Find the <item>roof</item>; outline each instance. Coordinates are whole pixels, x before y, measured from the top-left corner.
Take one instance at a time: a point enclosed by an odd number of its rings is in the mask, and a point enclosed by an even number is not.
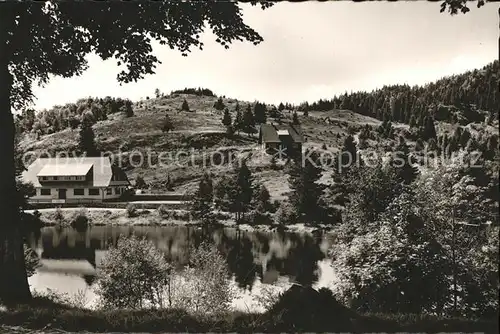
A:
[[[32,183],[36,187],[41,187],[38,178],[43,173],[56,173],[54,174],[47,174],[51,176],[66,175],[74,175],[73,172],[83,173],[81,172],[87,168],[87,173],[90,169],[89,165],[93,167],[93,178],[91,187],[105,187],[109,186],[113,174],[111,161],[109,157],[69,157],[65,158],[61,157],[59,158],[39,158],[28,167],[22,174],[23,181]],[[70,174],[57,174],[56,171]]]
[[[91,163],[83,163],[81,164],[45,164],[37,175],[38,176],[86,176],[93,164]]]
[[[289,135],[293,142],[299,143],[303,143],[303,137],[301,128],[297,125],[287,124],[262,124],[260,127],[259,142],[273,143],[277,143],[281,142],[279,135]]]

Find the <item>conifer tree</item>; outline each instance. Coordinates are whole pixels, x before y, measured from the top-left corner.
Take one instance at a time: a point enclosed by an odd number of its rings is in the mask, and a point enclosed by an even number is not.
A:
[[[95,157],[100,156],[95,141],[95,135],[90,122],[85,121],[81,123],[79,135],[79,147],[82,152],[85,152],[87,157]]]
[[[243,218],[245,213],[250,209],[254,191],[254,179],[252,174],[247,165],[245,160],[243,160],[240,166],[236,168],[236,183],[235,181],[236,188],[234,201],[234,205],[236,216],[236,221],[239,222]]]
[[[303,160],[293,161],[288,169],[289,179],[289,184],[292,191],[289,200],[296,212],[303,222],[308,222],[319,223],[321,215],[322,209],[320,202],[324,187],[316,182],[321,178],[322,169],[319,167],[318,154],[309,150],[305,154]]]
[[[265,104],[258,102],[256,102],[254,106],[254,113],[255,123],[260,124],[265,124],[267,119],[267,109]]]
[[[394,169],[397,180],[402,183],[407,185],[412,183],[416,178],[418,174],[418,170],[417,167],[413,166],[413,162],[410,155],[409,149],[403,137],[400,137],[398,145],[395,151],[391,154],[390,166]]]
[[[340,174],[349,169],[349,168],[357,163],[358,156],[357,153],[357,148],[356,144],[352,135],[348,135],[345,139],[341,150],[336,158],[335,166],[336,170]]]
[[[334,163],[334,168],[335,172],[333,175],[333,183],[330,190],[330,195],[334,197],[335,203],[342,205],[346,203],[348,196],[351,191],[351,179],[357,169],[358,159],[357,147],[352,135],[350,135],[345,138],[342,149],[335,158]]]
[[[256,202],[256,210],[261,213],[265,213],[271,211],[271,209],[270,194],[267,188],[263,185],[261,185],[258,192]]]
[[[428,140],[432,138],[436,138],[436,132],[434,123],[434,119],[432,117],[426,116],[423,120],[423,129],[422,136],[424,140]]]
[[[244,123],[243,114],[239,110],[236,114],[236,116],[233,122],[233,127],[234,131],[238,132],[238,133],[243,130],[245,125]]]
[[[243,131],[249,134],[256,132],[255,131],[255,121],[254,116],[251,109],[250,105],[248,105],[247,109],[243,115]]]
[[[213,183],[212,179],[208,173],[204,173],[204,174],[193,197],[191,205],[191,211],[194,218],[199,220],[205,223],[209,223],[213,222]]]
[[[214,104],[214,107],[215,109],[221,111],[219,110],[224,110],[225,106],[226,107],[221,97],[220,96]]]
[[[188,103],[186,99],[184,99],[182,104],[181,109],[182,111],[186,111],[189,112],[190,110]]]
[[[166,113],[162,127],[162,131],[167,133],[174,129],[173,123],[169,115],[167,114]]]
[[[222,124],[227,127],[226,128],[232,124],[232,121],[230,113],[228,108],[225,108],[224,110],[224,114],[222,120]]]
[[[280,103],[278,107],[278,111],[280,111],[280,112],[284,110],[285,108],[284,104],[281,102]]]
[[[300,124],[297,113],[295,112],[294,111],[292,118],[292,124],[297,125],[299,125]]]

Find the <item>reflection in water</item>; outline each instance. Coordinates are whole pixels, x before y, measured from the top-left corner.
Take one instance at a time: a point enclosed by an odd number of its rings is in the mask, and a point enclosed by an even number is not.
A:
[[[72,228],[65,228],[61,230],[54,228],[43,228],[40,235],[31,235],[32,248],[41,251],[42,265],[45,260],[73,260],[77,262],[86,261],[95,269],[109,247],[116,244],[121,235],[128,236],[134,233],[139,236],[144,236],[155,243],[158,248],[163,250],[169,259],[181,266],[187,264],[188,258],[187,254],[190,247],[195,247],[203,241],[208,241],[215,244],[227,260],[229,269],[240,289],[251,291],[255,284],[257,277],[261,283],[272,284],[277,282],[280,277],[287,277],[290,281],[306,285],[311,285],[317,282],[319,277],[318,261],[326,258],[321,246],[324,241],[323,236],[314,236],[303,234],[280,232],[267,233],[242,231],[232,228],[199,228],[180,226],[158,227],[149,227],[98,226],[89,228],[85,231],[77,231]],[[79,274],[90,287],[95,281],[95,274],[89,274],[88,270]],[[74,268],[68,271],[75,272]]]

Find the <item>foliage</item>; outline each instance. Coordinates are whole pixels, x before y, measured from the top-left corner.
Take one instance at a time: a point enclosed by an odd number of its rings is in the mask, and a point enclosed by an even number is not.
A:
[[[222,120],[222,124],[227,127],[226,128],[230,126],[232,123],[231,114],[230,116],[229,109],[227,108],[224,109],[224,114]]]
[[[173,94],[190,94],[200,96],[206,96],[213,97],[217,96],[209,89],[205,88],[185,88],[181,90],[175,90],[171,92],[171,96]]]
[[[236,166],[233,173],[222,178],[215,186],[214,194],[215,206],[220,209],[231,212],[235,214],[235,219],[238,223],[243,218],[245,213],[249,211],[252,207],[255,190],[254,187],[254,178],[245,161],[242,161],[240,166]]]
[[[271,196],[267,188],[263,185],[261,185],[258,191],[256,201],[256,209],[257,211],[262,213],[271,212],[273,209],[272,203],[270,201]]]
[[[481,69],[472,70],[458,75],[449,76],[423,86],[393,85],[384,87],[370,92],[357,92],[336,96],[330,100],[322,99],[313,103],[302,103],[297,109],[303,111],[327,111],[340,107],[387,122],[391,121],[396,122],[411,123],[422,130],[422,139],[433,138],[433,120],[444,121],[452,123],[458,122],[463,125],[472,122],[482,122],[487,116],[490,121],[499,118],[496,112],[500,97],[497,85],[500,62],[496,60]],[[465,6],[465,1],[445,1],[451,8]],[[386,137],[390,132],[383,132]]]
[[[299,118],[298,120],[298,116],[296,112],[293,113],[292,124],[297,125],[301,124],[300,123]]]
[[[94,157],[99,155],[99,154],[95,140],[95,135],[92,127],[89,122],[83,122],[80,127],[79,138],[79,147],[81,151],[86,153],[86,156],[90,157]]]
[[[464,14],[470,11],[470,10],[467,5],[467,1],[465,0],[446,0],[441,3],[441,7],[440,11],[443,12],[447,10],[448,10],[451,15],[454,15],[460,12]],[[485,4],[485,0],[478,0],[477,3],[477,8],[479,8]]]
[[[169,115],[167,114],[166,113],[165,118],[162,127],[162,131],[167,133],[174,129],[174,126],[172,121]]]
[[[133,236],[127,238],[121,235],[116,246],[109,249],[98,270],[98,286],[96,290],[103,308],[120,308],[137,309],[145,307],[160,308],[165,307],[164,300],[170,278],[171,266],[166,260],[164,254],[150,241]]]
[[[248,105],[248,107],[244,113],[243,116],[243,131],[249,134],[254,133],[255,131],[255,120],[254,115],[252,112],[250,105]]]
[[[276,222],[282,226],[295,224],[299,222],[299,217],[295,208],[288,202],[283,201],[285,202],[281,202],[281,204],[278,209],[276,213]]]
[[[295,209],[300,220],[306,222],[319,223],[323,219],[322,215],[323,209],[320,200],[323,194],[324,187],[317,182],[321,178],[322,172],[319,162],[319,155],[315,151],[307,150],[305,155],[296,161],[293,161],[288,169],[289,179],[289,184],[292,192],[289,197],[290,203]]]
[[[182,111],[186,111],[189,112],[190,110],[189,105],[186,99],[184,99],[182,105],[181,104],[181,109]]]
[[[74,216],[73,220],[72,220],[71,224],[75,229],[80,230],[85,230],[87,227],[89,223],[88,213],[86,209],[85,208],[81,208]]]
[[[113,58],[126,67],[117,76],[118,81],[125,83],[134,82],[153,72],[160,60],[153,55],[152,39],[186,55],[192,46],[202,48],[203,44],[199,39],[207,23],[215,35],[217,42],[226,48],[235,40],[252,42],[257,45],[264,39],[243,21],[240,5],[235,3],[213,3],[208,6],[204,3],[184,3],[156,2],[130,4],[108,1],[89,7],[80,2],[11,2],[3,4],[0,14],[0,106],[2,111],[0,119],[2,148],[1,155],[8,165],[1,182],[2,210],[6,212],[6,222],[2,228],[0,244],[0,282],[0,300],[8,299],[13,302],[30,299],[30,293],[23,264],[18,230],[19,216],[14,203],[16,194],[14,166],[14,122],[10,108],[20,110],[33,100],[32,83],[46,84],[52,76],[70,77],[82,74],[88,65],[86,56],[91,52],[104,60]],[[132,116],[131,102],[125,107],[126,116]],[[59,120],[53,123],[53,131],[62,127]],[[270,7],[272,3],[260,3],[262,9]],[[39,124],[38,129],[44,128]]]
[[[351,307],[359,311],[382,312],[420,313],[440,312],[443,308],[449,285],[445,277],[449,271],[449,264],[444,261],[440,248],[429,236],[423,235],[425,231],[419,230],[419,220],[414,217],[414,208],[407,208],[402,213],[398,207],[397,214],[394,218],[388,216],[381,221],[367,233],[354,235],[349,242],[337,242],[331,252],[334,260],[332,265],[336,268],[339,278],[337,289],[337,297],[345,302]],[[406,197],[400,197],[398,205],[411,206]]]
[[[212,213],[213,209],[213,196],[214,198],[213,182],[211,176],[205,172],[192,199],[191,204],[191,211],[195,219],[198,219],[204,223],[213,223],[213,217]]]
[[[36,252],[29,247],[28,248],[25,244],[24,247],[24,256],[26,268],[26,273],[28,278],[34,275],[37,269],[41,266],[39,258]]]
[[[135,180],[135,187],[139,189],[143,189],[147,187],[147,185],[144,179],[141,175],[138,175]]]
[[[493,317],[499,308],[497,295],[499,286],[498,269],[498,200],[491,196],[490,188],[494,177],[484,165],[477,167],[471,166],[469,153],[462,152],[463,156],[418,176],[414,182],[405,185],[399,182],[394,169],[380,163],[375,167],[362,166],[352,177],[350,200],[346,208],[342,225],[338,227],[331,253],[339,278],[336,295],[354,308],[367,312],[389,312],[420,313],[477,317]]]
[[[279,300],[282,294],[281,289],[277,289],[277,287],[272,285],[263,284],[260,289],[259,293],[254,295],[253,298],[262,308],[266,311],[270,310]]]
[[[266,123],[267,115],[267,108],[265,104],[257,101],[254,105],[254,108],[253,112],[255,120],[255,123],[259,124],[263,124]]]
[[[224,110],[226,107],[221,97],[219,97],[216,102],[215,102],[213,107],[217,110]]]
[[[466,164],[468,154],[464,153],[464,160],[441,166],[434,171],[421,178],[416,185],[417,200],[422,214],[430,225],[435,236],[445,251],[445,256],[452,264],[454,269],[451,276],[452,280],[452,287],[448,312],[468,316],[476,316],[491,315],[498,306],[498,298],[492,298],[498,291],[498,267],[493,268],[493,263],[498,263],[496,257],[487,256],[489,250],[494,249],[498,250],[498,244],[491,237],[491,233],[498,230],[498,200],[490,197],[488,188],[489,182],[476,175],[483,168],[471,167]]]
[[[378,161],[369,166],[365,165],[355,169],[346,177],[344,187],[348,192],[347,201],[342,220],[348,222],[352,223],[355,229],[363,229],[373,222],[377,221],[381,215],[389,205],[402,191],[402,186],[397,179],[393,169],[389,168],[380,161]]]
[[[232,128],[239,133],[241,131],[245,129],[245,125],[243,115],[241,111],[237,111],[236,115],[233,121],[233,125]]]
[[[68,103],[64,105],[58,105],[54,106],[49,109],[44,109],[33,115],[31,109],[24,109],[21,114],[17,119],[21,132],[27,132],[43,134],[49,134],[64,130],[65,128],[77,129],[83,121],[88,121],[91,125],[98,121],[105,120],[111,115],[118,113],[122,113],[128,116],[133,116],[132,102],[127,99],[107,97],[103,98],[94,98],[92,97],[80,99],[73,103]]]
[[[128,205],[127,203],[126,210],[127,216],[131,218],[132,217],[136,217],[138,213],[137,214],[137,209],[135,205],[131,203],[129,203]]]
[[[414,164],[414,159],[410,156],[409,149],[404,139],[400,136],[398,145],[395,150],[391,155],[390,159],[389,164],[394,170],[397,180],[405,184],[409,184],[413,182],[416,178],[418,174],[418,168]]]
[[[189,258],[189,264],[183,271],[179,277],[176,277],[173,283],[173,292],[172,301],[175,306],[186,310],[195,314],[201,314],[208,315],[213,314],[218,315],[229,311],[233,297],[235,292],[230,285],[230,277],[228,268],[224,258],[214,245],[204,242],[199,245],[190,249]]]

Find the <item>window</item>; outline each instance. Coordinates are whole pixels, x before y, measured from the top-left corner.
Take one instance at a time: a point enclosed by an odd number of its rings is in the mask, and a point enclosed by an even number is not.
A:
[[[112,188],[107,188],[106,191],[107,196],[108,195],[112,195]]]
[[[74,189],[74,195],[79,196],[83,196],[84,194],[84,189]]]
[[[41,189],[41,195],[44,196],[51,195],[51,189]]]
[[[115,187],[115,194],[117,195],[121,193],[121,188],[117,187],[116,189]]]
[[[58,178],[59,177],[55,176],[54,175],[53,180],[58,180]]]
[[[99,189],[97,188],[90,188],[89,191],[89,195],[99,195]]]

